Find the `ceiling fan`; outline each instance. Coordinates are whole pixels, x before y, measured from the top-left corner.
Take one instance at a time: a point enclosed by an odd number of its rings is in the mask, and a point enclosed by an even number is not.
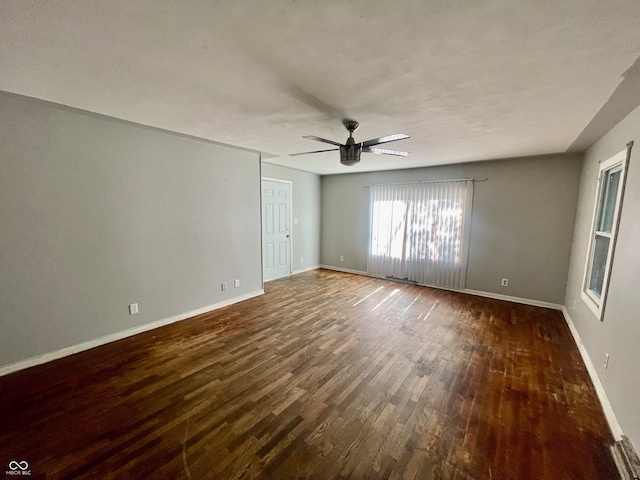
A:
[[[407,134],[395,134],[364,141],[366,142],[356,143],[352,135],[355,130],[359,127],[359,123],[352,120],[344,119],[343,123],[345,127],[349,132],[349,137],[344,145],[337,142],[312,135],[302,137],[309,139],[318,141],[334,145],[338,147],[330,149],[305,152],[290,154],[290,156],[295,156],[339,150],[340,152],[340,162],[345,165],[350,166],[360,162],[360,157],[362,152],[399,156],[406,157],[409,153],[405,151],[392,150],[375,147],[376,145],[411,138]]]

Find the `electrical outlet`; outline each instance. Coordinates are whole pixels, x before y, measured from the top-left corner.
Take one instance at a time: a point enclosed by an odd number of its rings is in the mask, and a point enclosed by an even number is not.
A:
[[[228,287],[228,286],[227,282],[222,282],[221,285],[221,290],[223,291],[227,291]]]
[[[508,278],[502,278],[501,282],[501,286],[506,287],[507,287],[509,282]]]
[[[344,262],[344,256],[340,256],[339,258],[340,262]]]
[[[604,362],[604,368],[607,369],[608,367],[609,358],[609,354],[607,353],[605,353]]]
[[[302,257],[300,257],[300,262],[301,264],[304,263],[304,258]]]
[[[236,288],[240,287],[240,281],[241,280],[237,279],[235,280],[234,281],[234,288]]]
[[[575,310],[576,306],[576,301],[574,298],[571,303],[571,309],[574,310]]]
[[[129,305],[129,309],[130,315],[133,315],[138,313],[139,311],[137,302]]]

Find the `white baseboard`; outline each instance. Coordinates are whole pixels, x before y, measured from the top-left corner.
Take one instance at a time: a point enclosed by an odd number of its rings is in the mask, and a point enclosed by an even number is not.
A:
[[[524,298],[511,296],[489,292],[479,291],[474,290],[470,289],[462,289],[464,290],[459,290],[460,292],[483,297],[507,301],[534,306],[553,309],[558,310],[562,310],[563,306],[559,304]]]
[[[199,315],[264,294],[266,292],[262,289],[250,293],[239,296],[214,304],[169,317],[91,340],[75,345],[51,352],[26,359],[15,363],[0,367],[0,377],[11,373],[58,359],[125,338],[147,331]]]
[[[293,271],[289,274],[286,274],[276,278],[271,278],[263,281],[268,282],[288,278],[294,275],[321,268],[321,266],[317,265]]]
[[[354,270],[345,268],[338,267],[327,265],[320,265],[320,268],[325,269],[337,271],[347,273],[349,273],[373,277],[373,276],[369,274],[365,271]],[[377,278],[379,277],[375,277],[373,278]]]
[[[452,291],[489,298],[508,301],[523,304],[558,310],[562,310],[563,306],[559,304],[524,298],[511,296],[489,292],[480,291],[469,289],[455,289],[433,285],[416,284],[418,285],[426,287]],[[367,276],[384,280],[389,280],[384,277],[370,274],[368,272],[343,268],[327,265],[321,265],[320,268]]]
[[[301,269],[296,270],[292,272],[292,275],[294,275],[310,271],[315,270],[322,268],[322,266],[320,265],[314,265],[316,266],[312,266]]]
[[[563,306],[561,310],[581,355],[584,363],[590,376],[603,409],[606,418],[615,440],[620,440],[623,434],[623,432],[597,373],[594,365],[566,308]]]

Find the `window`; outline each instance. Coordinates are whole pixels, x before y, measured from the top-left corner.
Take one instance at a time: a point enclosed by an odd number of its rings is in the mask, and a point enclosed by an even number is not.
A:
[[[470,216],[473,191],[473,180],[433,182],[383,185],[370,186],[371,202],[371,229],[367,271],[372,275],[410,280],[420,284],[441,286],[460,289],[464,288],[470,224]]]
[[[601,320],[606,302],[607,291],[613,259],[618,222],[621,208],[629,146],[628,148],[600,164],[598,185],[588,253],[582,294],[582,298],[597,317]]]

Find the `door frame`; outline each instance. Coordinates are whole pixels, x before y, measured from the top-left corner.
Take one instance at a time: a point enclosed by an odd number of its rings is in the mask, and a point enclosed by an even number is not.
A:
[[[289,184],[289,190],[290,194],[288,200],[289,217],[288,220],[288,228],[290,233],[289,240],[289,276],[291,276],[293,271],[293,207],[292,203],[293,193],[293,181],[273,177],[261,176],[260,188],[261,220],[261,260],[262,282],[264,289],[264,253],[263,220],[263,211],[264,207],[263,200],[263,191],[262,182],[266,181]]]

